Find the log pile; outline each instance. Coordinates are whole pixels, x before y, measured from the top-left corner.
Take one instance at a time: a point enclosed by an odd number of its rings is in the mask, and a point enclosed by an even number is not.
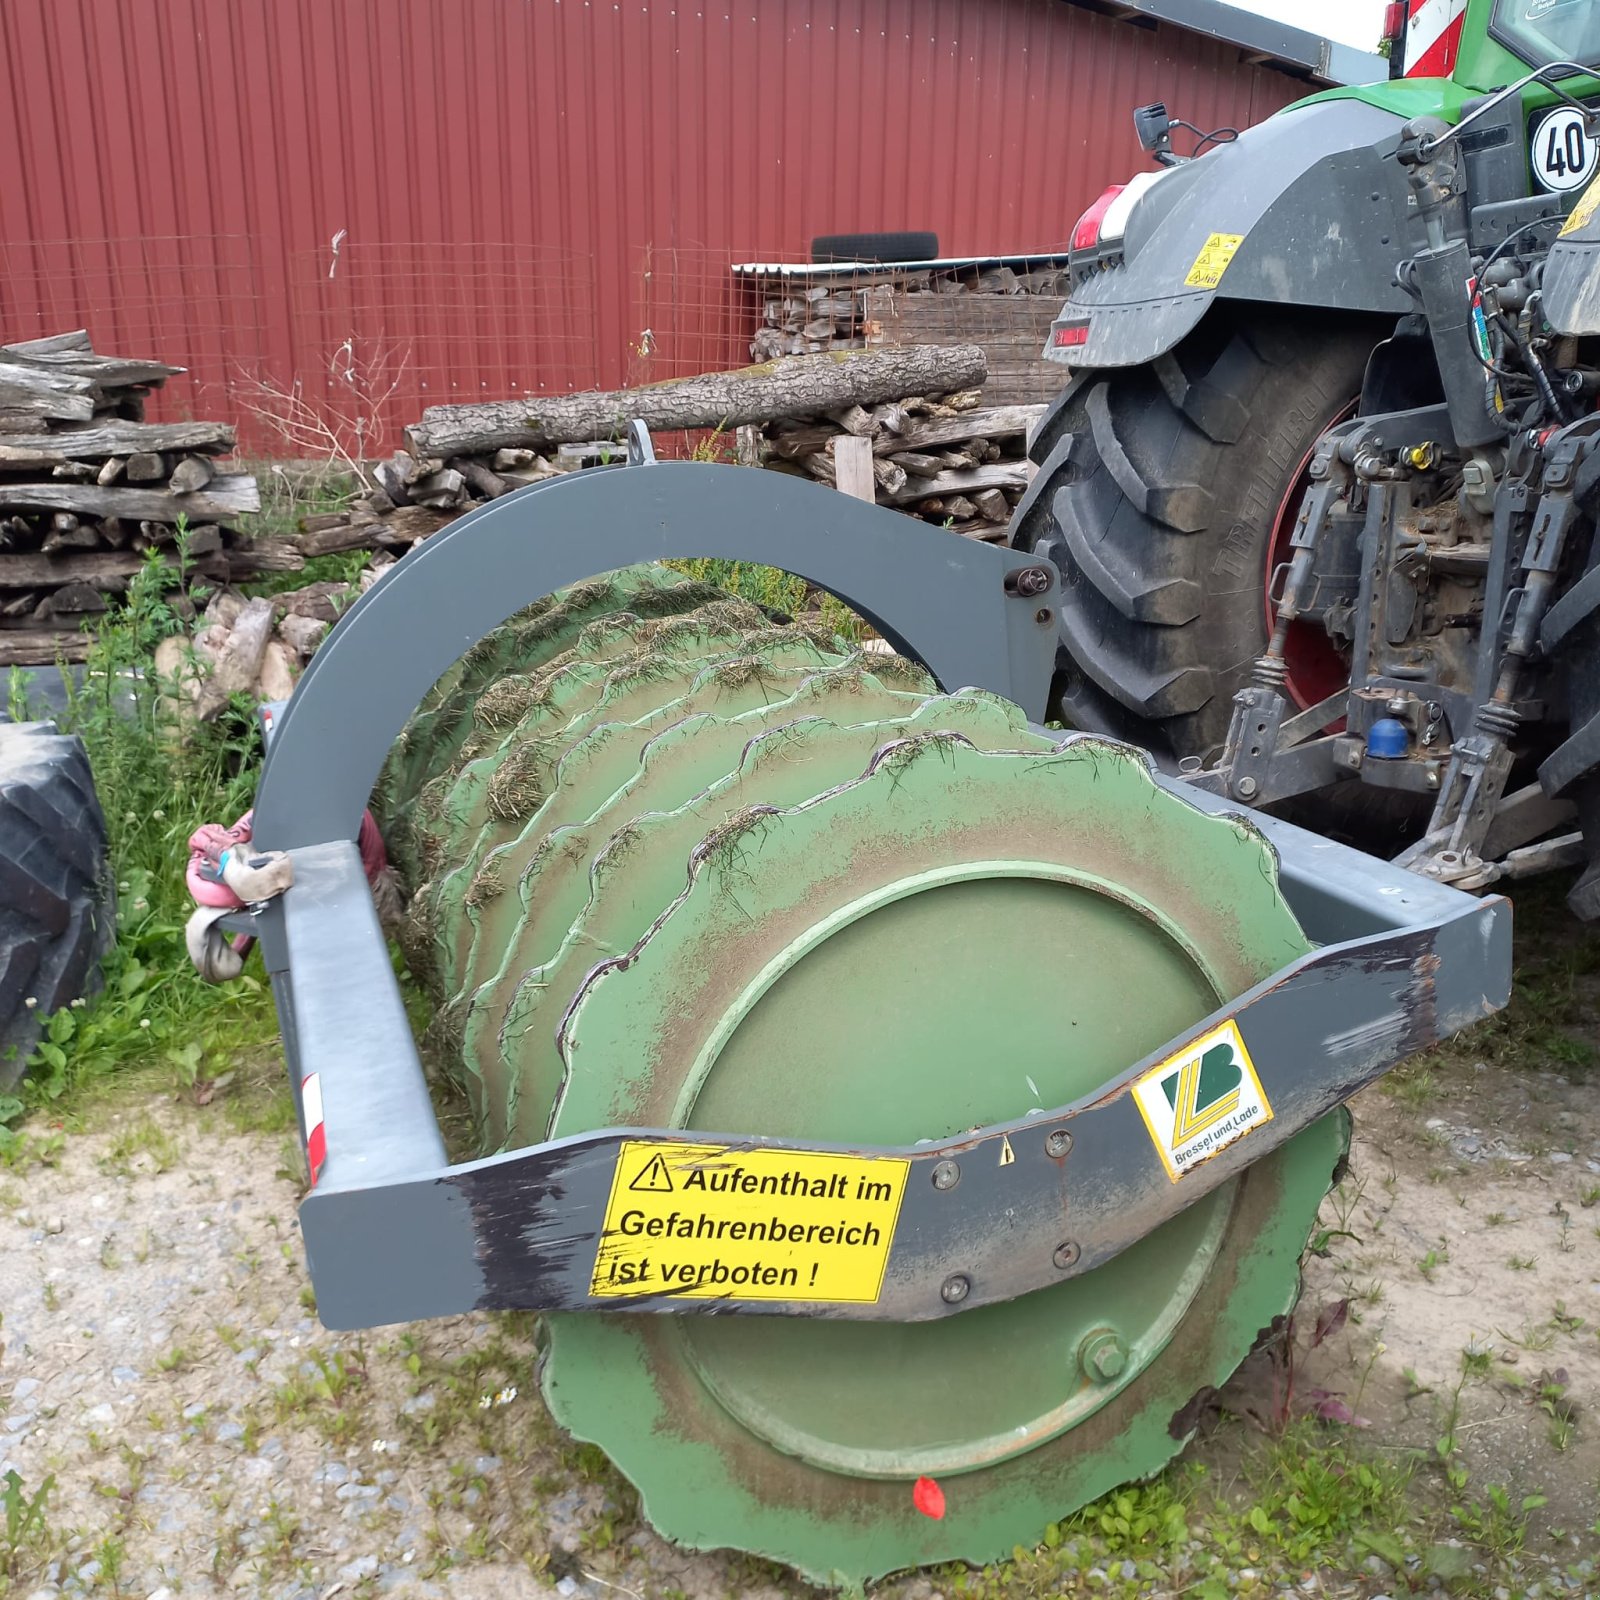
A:
[[[738,270],[754,282],[762,319],[749,347],[753,361],[832,351],[913,345],[979,344],[987,353],[989,373],[984,402],[990,406],[1046,400],[1062,387],[1063,372],[1040,357],[1068,287],[1065,266],[1036,258],[1029,264],[907,269],[864,265],[827,268],[824,275],[757,266]]]
[[[0,667],[83,658],[88,642],[81,625],[107,609],[107,597],[124,590],[151,550],[172,550],[182,525],[196,573],[213,581],[302,565],[297,552],[268,544],[257,548],[234,532],[239,516],[260,509],[255,478],[220,470],[215,458],[233,449],[234,429],[212,422],[147,423],[143,420],[145,398],[181,370],[156,362],[95,354],[87,333],[80,331],[0,347]]]
[[[317,582],[295,591],[248,599],[230,588],[212,594],[193,637],[173,636],[161,642],[154,655],[154,669],[169,700],[181,718],[208,721],[216,717],[236,693],[248,694],[256,703],[287,699],[307,661],[343,611],[375,582],[394,558],[380,555],[361,573],[358,584]]]
[[[1043,406],[984,407],[980,399],[987,368],[983,351],[969,345],[822,355],[661,383],[629,391],[585,393],[528,400],[431,407],[407,433],[410,448],[368,468],[369,490],[346,511],[303,519],[297,545],[305,557],[358,548],[400,550],[484,502],[560,473],[621,459],[626,423],[637,416],[662,433],[706,429],[737,444],[717,448],[745,465],[771,466],[839,486],[839,438],[870,441],[872,498],[977,537],[997,538],[1033,471],[1023,454],[1024,434]]]
[[[839,463],[848,439],[870,445],[871,498],[961,534],[991,542],[1004,540],[1012,511],[1037,470],[1024,454],[1027,431],[1046,408],[1043,404],[988,407],[981,404],[981,391],[972,388],[939,398],[915,397],[869,407],[849,407],[812,422],[784,421],[761,431],[759,464],[802,471],[824,483],[847,488]]]

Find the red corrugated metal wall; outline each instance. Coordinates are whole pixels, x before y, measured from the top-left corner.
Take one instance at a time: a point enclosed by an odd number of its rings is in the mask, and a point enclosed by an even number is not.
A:
[[[735,259],[803,258],[814,233],[932,227],[947,254],[1058,248],[1077,213],[1107,181],[1145,164],[1131,135],[1130,108],[1160,97],[1202,127],[1258,121],[1306,87],[1189,32],[1121,23],[1058,0],[512,0],[5,0],[1,7],[0,340],[87,325],[101,347],[183,363],[191,373],[163,399],[166,412],[239,417],[260,448],[284,443],[248,425],[253,408],[368,435],[414,418],[426,403],[646,380],[735,358],[726,268]]]

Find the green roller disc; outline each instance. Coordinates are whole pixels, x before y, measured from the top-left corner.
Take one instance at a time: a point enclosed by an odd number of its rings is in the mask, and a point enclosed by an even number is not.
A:
[[[1078,1098],[1307,948],[1277,891],[1272,856],[1254,832],[1172,800],[1131,753],[1083,740],[1050,757],[985,754],[957,741],[931,739],[831,794],[708,837],[685,895],[634,950],[591,976],[562,1033],[567,1074],[552,1133],[613,1124],[658,1125],[853,1144],[926,1141]],[[859,1582],[901,1567],[956,1558],[983,1561],[1038,1538],[1044,1524],[1121,1482],[1153,1473],[1183,1444],[1194,1397],[1220,1384],[1298,1293],[1298,1258],[1345,1142],[1343,1115],[1324,1120],[1091,1275],[932,1324],[898,1325],[754,1317],[552,1316],[544,1388],[554,1414],[576,1435],[602,1444],[639,1488],[652,1523],[682,1544],[747,1548],[788,1562],[816,1581]],[[1106,1383],[1079,1364],[1086,1339],[1111,1331],[1129,1352],[1121,1375]],[[937,1522],[915,1509],[911,1484],[925,1474],[941,1481],[949,1509]]]
[[[498,631],[430,697],[379,795],[405,821],[414,898],[407,952],[441,1001],[433,1042],[460,1066],[487,1151],[608,1126],[654,1126],[854,1145],[933,1141],[1079,1099],[1308,948],[1278,891],[1271,849],[1243,822],[1206,815],[1156,785],[1138,753],[1097,739],[1047,740],[993,696],[930,694],[925,679],[892,658],[849,660],[827,640],[732,617],[648,570],[571,591]],[[1155,1471],[1184,1443],[1200,1396],[1222,1382],[1297,1294],[1299,1256],[1347,1136],[1342,1112],[1312,1127],[1087,1276],[927,1324],[879,1324],[817,1317],[552,1315],[542,1377],[551,1412],[576,1435],[601,1444],[639,1488],[650,1521],[685,1546],[741,1548],[785,1561],[819,1582],[856,1584],[907,1565],[998,1557],[1104,1490]],[[947,1513],[931,1520],[912,1501],[921,1476],[941,1482]],[[1086,1358],[1111,1339],[1123,1355],[1118,1371]]]

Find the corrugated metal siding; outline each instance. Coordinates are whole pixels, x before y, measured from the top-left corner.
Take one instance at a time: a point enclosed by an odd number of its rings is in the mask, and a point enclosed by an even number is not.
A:
[[[238,416],[295,405],[344,429],[402,423],[431,402],[647,380],[738,355],[727,266],[733,259],[803,257],[815,233],[933,227],[947,254],[1058,248],[1079,211],[1105,183],[1145,164],[1131,133],[1130,108],[1159,97],[1201,126],[1247,125],[1303,92],[1305,86],[1192,33],[1126,24],[1052,0],[384,0],[7,0],[0,7],[0,338],[86,325],[105,348],[182,362],[192,374],[162,401],[166,412]]]

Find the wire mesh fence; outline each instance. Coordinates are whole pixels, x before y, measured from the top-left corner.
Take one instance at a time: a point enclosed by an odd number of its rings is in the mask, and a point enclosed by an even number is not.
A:
[[[391,450],[430,404],[516,399],[621,383],[630,387],[797,353],[910,344],[979,343],[988,355],[987,405],[1048,400],[1060,388],[1061,369],[1038,359],[1066,286],[1060,257],[1027,257],[926,265],[812,264],[787,253],[696,245],[636,248],[620,284],[603,295],[593,256],[560,248],[492,241],[369,241],[340,235],[319,249],[289,252],[248,235],[0,242],[0,338],[14,341],[85,326],[99,350],[155,358],[186,368],[151,404],[153,418],[222,418],[238,425],[241,449],[256,455],[362,459]],[[728,454],[732,444],[711,432],[663,442],[672,453]]]
[[[636,275],[638,335],[629,369],[631,382],[653,381],[804,353],[917,344],[975,344],[985,348],[990,374],[983,396],[989,404],[1028,404],[1051,399],[1062,385],[1061,367],[1040,357],[1067,288],[1064,257],[1047,255],[951,261],[931,264],[812,263],[785,252],[730,252],[697,246],[643,251]]]
[[[266,306],[253,240],[241,234],[203,237],[80,238],[52,240],[0,240],[0,336],[9,343],[84,328],[99,352],[160,360],[186,369],[151,400],[151,416],[164,419],[233,418],[230,371],[238,362],[259,362],[266,346]]]

